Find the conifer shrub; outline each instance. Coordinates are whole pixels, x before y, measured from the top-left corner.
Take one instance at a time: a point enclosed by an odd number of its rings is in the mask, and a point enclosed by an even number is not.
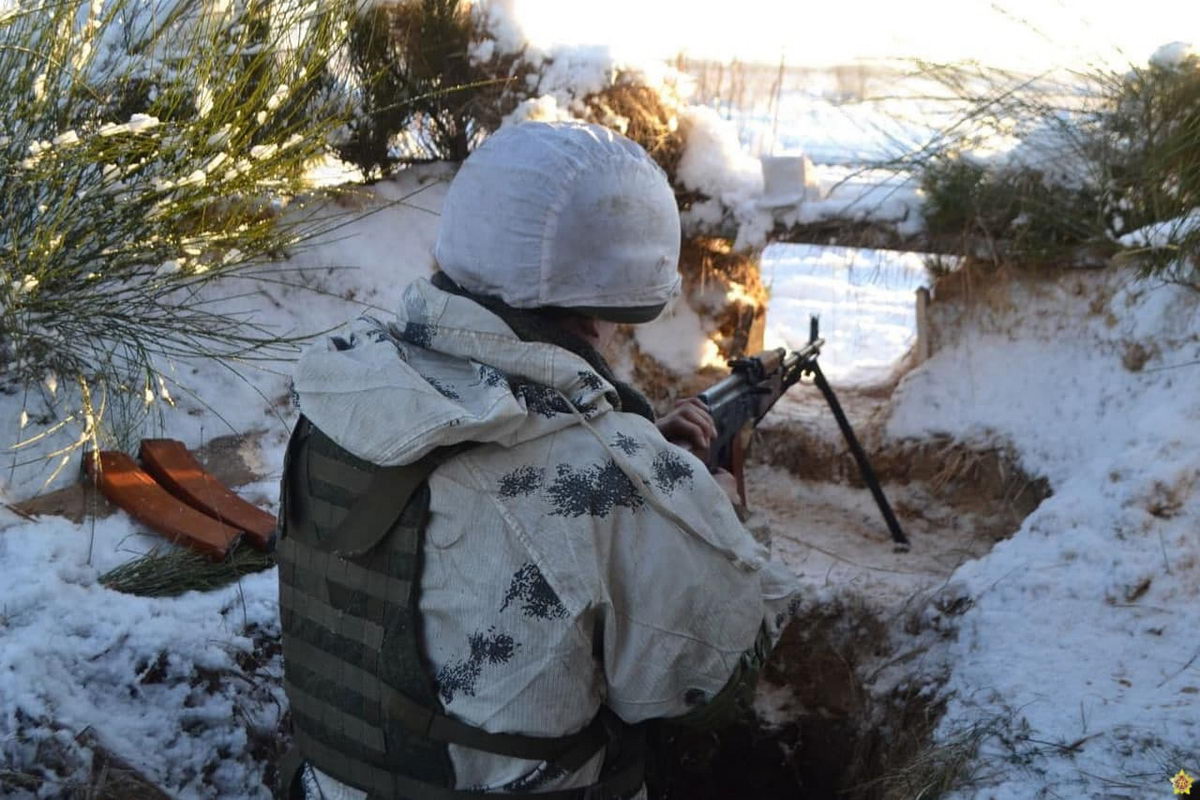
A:
[[[63,428],[79,427],[75,445],[98,442],[111,409],[145,409],[152,400],[170,395],[164,360],[207,355],[228,363],[280,355],[290,343],[217,301],[213,283],[280,269],[263,263],[325,227],[301,198],[306,166],[326,151],[328,136],[348,119],[348,106],[329,79],[328,65],[343,44],[351,3],[337,0],[310,5],[284,0],[183,0],[172,6],[129,0],[51,2],[0,12],[0,196],[5,199],[0,231],[0,389],[43,396],[47,410],[39,410],[20,445],[28,446]],[[277,211],[291,200],[297,208],[284,220]]]
[[[1098,195],[1094,189],[1056,184],[1038,170],[1026,167],[1006,169],[989,168],[958,155],[932,160],[923,167],[920,183],[926,199],[923,211],[927,228],[933,233],[958,239],[967,254],[984,263],[1005,264],[1016,263],[1026,267],[1081,262],[1113,248],[1106,236],[1106,226]]]
[[[1111,165],[1110,180],[1115,201],[1114,216],[1118,234],[1154,226],[1155,234],[1135,237],[1125,242],[1146,272],[1200,289],[1200,94],[1200,56],[1191,55],[1174,62],[1154,62],[1120,75],[1105,76],[1104,86],[1112,101],[1112,112],[1104,118],[1101,158]]]
[[[929,146],[910,157],[909,165],[918,175],[927,198],[923,213],[931,237],[961,239],[963,253],[983,262],[1022,267],[1101,264],[1120,250],[1137,259],[1146,273],[1197,287],[1200,251],[1200,119],[1200,57],[1159,60],[1122,72],[1098,71],[1072,76],[1063,84],[993,72],[941,67],[926,72],[967,102],[967,110]],[[979,142],[1003,137],[1017,142],[1007,157],[977,158]]]
[[[508,91],[510,86],[521,82],[517,55],[480,57],[473,47],[487,38],[469,3],[458,0],[393,0],[366,6],[354,17],[348,55],[358,99],[357,109],[337,147],[340,158],[357,166],[366,179],[377,179],[404,164],[432,161],[461,161],[499,125],[504,115],[513,109],[521,97]]]

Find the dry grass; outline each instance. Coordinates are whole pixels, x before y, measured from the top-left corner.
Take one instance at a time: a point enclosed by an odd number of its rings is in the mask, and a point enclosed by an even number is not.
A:
[[[18,712],[18,733],[14,736],[17,742],[34,749],[34,754],[29,763],[37,767],[0,768],[0,797],[15,796],[18,792],[40,797],[63,798],[67,800],[169,800],[170,796],[139,771],[105,746],[89,727],[74,736],[54,736],[25,741],[20,732],[22,722],[33,722]],[[37,725],[62,731],[61,726],[51,724]]]
[[[713,337],[722,358],[727,360],[760,351],[763,346],[768,294],[761,280],[758,256],[734,252],[730,240],[711,237],[697,236],[684,241],[681,252],[680,269],[683,276],[685,292],[691,304],[702,316],[715,322],[716,328]]]
[[[859,789],[874,800],[936,800],[979,781],[988,768],[979,758],[980,745],[996,731],[996,721],[972,725],[935,743],[927,740],[900,763],[896,764],[879,776],[860,785]],[[936,721],[929,719],[920,721],[925,737],[931,735]],[[904,729],[903,734],[910,744],[922,737],[912,731]]]
[[[586,96],[583,102],[587,109],[587,120],[617,130],[643,147],[667,174],[672,184],[676,184],[675,175],[686,144],[678,124],[677,109],[667,102],[657,90],[638,83],[629,75],[618,75],[613,85],[601,91]]]

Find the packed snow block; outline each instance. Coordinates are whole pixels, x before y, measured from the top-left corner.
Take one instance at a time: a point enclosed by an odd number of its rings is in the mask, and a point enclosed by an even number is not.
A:
[[[241,536],[241,531],[199,511],[168,492],[126,454],[118,451],[101,451],[96,455],[90,452],[84,454],[84,466],[87,475],[106,497],[140,522],[174,543],[185,545],[216,560],[224,559]]]
[[[266,549],[276,527],[276,517],[244,500],[227,488],[206,470],[181,441],[170,439],[142,439],[139,456],[145,469],[160,485],[177,498],[207,515],[243,532],[247,541],[258,549]]]
[[[821,200],[821,187],[812,161],[806,156],[760,156],[764,187],[763,193],[757,202],[761,208],[776,209],[795,207],[809,200]]]

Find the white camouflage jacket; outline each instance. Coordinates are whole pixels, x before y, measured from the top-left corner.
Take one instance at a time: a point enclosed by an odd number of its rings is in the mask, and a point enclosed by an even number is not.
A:
[[[359,458],[383,465],[411,464],[435,447],[466,441],[483,443],[443,464],[433,473],[420,601],[426,654],[446,713],[489,731],[553,737],[580,730],[604,703],[627,722],[682,715],[720,692],[763,625],[776,638],[797,590],[794,575],[773,561],[738,521],[730,502],[699,460],[665,440],[650,421],[613,408],[614,389],[581,357],[554,345],[520,341],[500,318],[466,298],[446,293],[422,278],[405,289],[403,307],[391,322],[361,318],[348,334],[305,352],[293,377],[301,411],[321,430]],[[596,779],[600,755],[574,774],[555,774],[541,764],[450,746],[458,787],[497,791],[542,791],[588,785]],[[364,796],[321,775],[321,787],[328,798]],[[602,660],[593,656],[593,637],[602,636]]]

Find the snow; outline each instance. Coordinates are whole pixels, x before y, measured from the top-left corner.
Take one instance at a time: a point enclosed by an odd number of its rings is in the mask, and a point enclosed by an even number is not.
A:
[[[1118,243],[1127,248],[1161,248],[1168,247],[1179,242],[1197,231],[1200,231],[1200,207],[1185,215],[1172,219],[1154,223],[1118,237]]]
[[[111,591],[96,583],[101,573],[163,544],[122,513],[77,525],[57,516],[23,520],[0,507],[0,564],[8,578],[0,584],[0,764],[34,769],[43,759],[34,742],[54,738],[63,729],[78,773],[62,775],[50,788],[85,779],[90,748],[73,737],[90,728],[104,745],[179,798],[271,797],[263,782],[263,764],[245,737],[250,730],[271,745],[285,700],[280,690],[278,657],[252,670],[243,666],[254,636],[278,637],[277,582],[274,570],[246,577],[225,589],[173,598],[138,598]],[[227,305],[253,312],[255,321],[282,334],[306,335],[334,328],[363,311],[386,313],[397,305],[401,290],[412,278],[430,273],[437,215],[452,169],[443,164],[406,170],[394,179],[359,189],[354,209],[331,204],[322,213],[350,215],[345,226],[295,252],[288,263],[307,288],[283,288],[271,272],[230,282]],[[139,405],[145,390],[153,423],[145,435],[168,435],[196,448],[218,434],[263,432],[262,449],[250,453],[265,480],[239,489],[244,496],[274,510],[285,438],[292,422],[287,362],[239,365],[237,372],[200,359],[163,363],[168,382],[136,392]],[[11,502],[35,493],[52,467],[37,456],[78,435],[67,430],[26,451],[12,453],[0,483],[0,499]],[[30,415],[45,411],[35,394],[0,395],[0,437],[17,442]],[[76,469],[64,469],[50,488],[76,480]],[[53,380],[50,394],[66,391]]]
[[[633,333],[639,349],[654,358],[661,364],[681,376],[693,374],[702,366],[723,366],[724,362],[719,357],[717,346],[709,337],[715,328],[714,323],[705,324],[700,315],[681,299],[676,299],[655,321],[633,327]]]
[[[691,107],[684,113],[683,126],[686,133],[686,145],[676,174],[684,187],[701,192],[731,207],[761,194],[763,190],[763,177],[759,161],[744,151],[734,128],[713,109],[705,107]]]
[[[959,619],[957,638],[940,653],[950,677],[943,691],[949,705],[938,734],[946,739],[971,724],[999,720],[1005,735],[989,739],[975,761],[995,778],[953,797],[1002,800],[1062,796],[1109,797],[1112,785],[1161,791],[1166,779],[1194,756],[1200,718],[1197,706],[1200,676],[1194,632],[1200,627],[1200,543],[1195,536],[1200,516],[1200,295],[1178,287],[1136,281],[1129,273],[1109,272],[1013,293],[1016,311],[982,311],[947,347],[902,382],[887,432],[894,439],[945,433],[965,441],[1001,438],[1014,443],[1026,471],[1048,477],[1054,494],[1032,514],[1013,538],[956,571],[953,581],[974,603]],[[1149,357],[1130,361],[1136,351]]]
[[[183,797],[270,797],[259,783],[260,766],[247,748],[247,729],[273,738],[285,700],[279,682],[278,663],[262,674],[244,670],[237,660],[250,652],[253,631],[278,631],[275,572],[252,575],[225,589],[173,599],[138,598],[108,590],[97,583],[98,575],[151,545],[149,538],[132,532],[128,518],[118,516],[78,526],[58,517],[7,523],[0,538],[0,560],[8,577],[0,589],[0,618],[5,645],[0,651],[0,763],[23,767],[51,767],[37,756],[37,740],[59,725],[74,735],[90,728],[104,747],[118,753],[152,780]],[[204,674],[220,677],[210,683]]]
[[[917,545],[907,552],[895,552],[880,512],[868,490],[825,482],[799,481],[779,467],[755,464],[746,471],[751,506],[766,515],[770,527],[772,552],[800,576],[811,594],[824,600],[846,599],[850,595],[866,599],[874,608],[895,609],[918,594],[943,584],[966,560],[985,554],[992,545],[990,536],[980,533],[977,515],[941,505],[924,486],[886,485],[885,490],[892,507],[901,510],[904,533]],[[818,406],[817,413],[827,416],[831,413],[818,396],[813,396],[809,404]],[[920,515],[903,513],[909,508],[921,509]]]
[[[1189,42],[1175,41],[1163,45],[1156,49],[1149,59],[1150,65],[1166,69],[1176,69],[1184,66],[1200,57],[1200,52]]]
[[[922,254],[890,251],[802,245],[773,244],[765,250],[761,265],[762,278],[770,293],[764,346],[797,349],[809,341],[809,315],[819,315],[821,335],[827,340],[820,362],[829,380],[839,385],[873,383],[886,379],[914,342],[916,333],[915,290],[926,283],[927,277]]]

